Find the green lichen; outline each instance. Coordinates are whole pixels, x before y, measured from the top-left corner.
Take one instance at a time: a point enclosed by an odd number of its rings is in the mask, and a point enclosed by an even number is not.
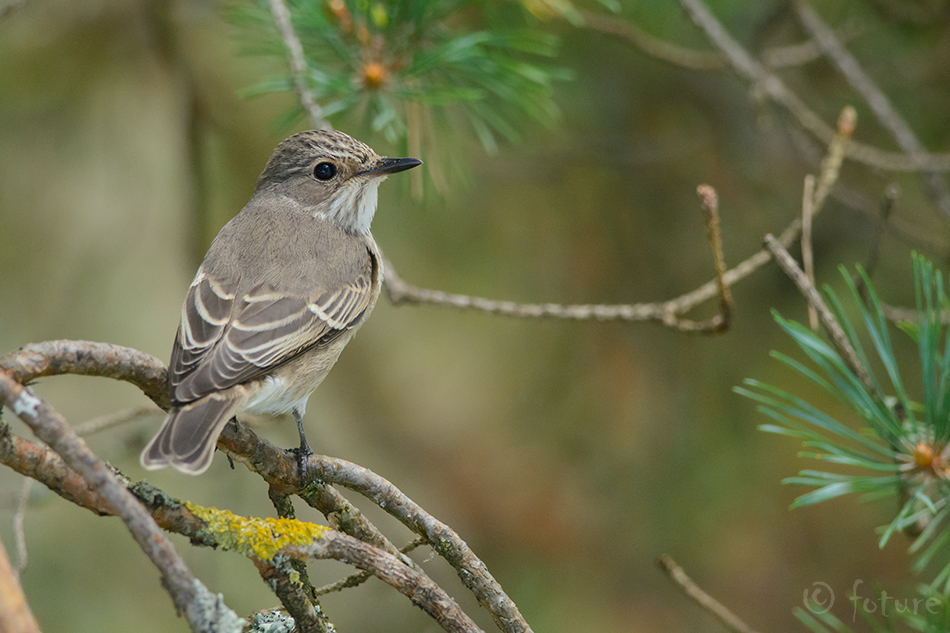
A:
[[[207,524],[207,531],[221,547],[264,560],[271,560],[286,545],[307,545],[323,537],[326,527],[287,518],[255,518],[236,515],[227,510],[201,506],[190,502],[184,502],[184,507]]]

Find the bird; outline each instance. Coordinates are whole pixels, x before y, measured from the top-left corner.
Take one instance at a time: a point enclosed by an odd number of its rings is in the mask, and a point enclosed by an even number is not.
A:
[[[186,294],[167,372],[171,408],[162,425],[140,454],[142,467],[150,471],[170,466],[185,474],[200,475],[210,466],[220,433],[230,420],[245,413],[276,416],[293,413],[301,442],[297,453],[302,477],[312,450],[307,442],[302,421],[309,396],[320,385],[351,338],[369,316],[378,299],[384,273],[382,257],[369,228],[377,207],[377,187],[387,176],[422,164],[417,158],[383,158],[365,144],[337,130],[325,129],[296,133],[280,143],[269,158],[247,205],[220,230],[207,252]]]

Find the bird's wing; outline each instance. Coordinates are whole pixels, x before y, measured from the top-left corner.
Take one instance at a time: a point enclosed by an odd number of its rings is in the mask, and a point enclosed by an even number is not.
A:
[[[238,292],[238,282],[228,283],[200,271],[191,286],[182,310],[182,318],[169,366],[169,386],[174,403],[185,403],[268,374],[271,370],[314,346],[326,344],[347,330],[359,324],[373,297],[374,259],[366,252],[365,262],[355,279],[332,288],[316,289],[313,293],[289,292],[271,282],[262,282],[244,292]]]

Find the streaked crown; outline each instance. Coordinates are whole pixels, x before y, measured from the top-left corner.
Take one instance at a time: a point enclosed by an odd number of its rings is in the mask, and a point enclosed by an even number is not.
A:
[[[366,144],[336,130],[325,129],[304,131],[291,136],[280,143],[268,161],[257,183],[258,190],[269,183],[277,183],[299,175],[309,175],[319,159],[331,161],[363,167],[371,167],[379,160],[380,156]]]
[[[348,232],[368,234],[377,204],[377,187],[388,174],[415,166],[421,162],[414,159],[394,159],[382,158],[367,145],[341,132],[333,130],[311,130],[293,135],[282,142],[275,150],[258,180],[255,196],[275,195],[291,199],[300,205],[300,210],[316,217],[329,220]]]

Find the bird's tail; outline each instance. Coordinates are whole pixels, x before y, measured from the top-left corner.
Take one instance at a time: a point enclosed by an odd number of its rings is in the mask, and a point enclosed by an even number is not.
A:
[[[143,467],[148,470],[155,470],[171,466],[186,474],[199,475],[209,468],[215,450],[217,439],[224,427],[239,408],[240,399],[219,394],[212,394],[180,408],[172,410],[159,431],[146,446],[141,453],[140,460]]]

